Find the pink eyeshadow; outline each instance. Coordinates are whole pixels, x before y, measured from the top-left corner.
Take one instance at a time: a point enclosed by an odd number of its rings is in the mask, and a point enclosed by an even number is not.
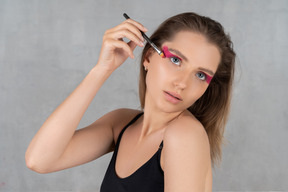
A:
[[[209,85],[213,77],[210,76],[206,74],[206,81]]]
[[[168,58],[175,57],[179,58],[181,61],[182,59],[176,55],[173,54],[169,51],[167,46],[164,46],[163,48],[163,52],[166,58],[167,57]]]
[[[182,59],[176,55],[172,54],[169,50],[167,46],[163,46],[163,49],[162,50],[166,58],[167,57],[168,58],[175,57],[179,58],[181,61]],[[206,81],[209,85],[213,77],[208,75],[205,73],[206,77]]]

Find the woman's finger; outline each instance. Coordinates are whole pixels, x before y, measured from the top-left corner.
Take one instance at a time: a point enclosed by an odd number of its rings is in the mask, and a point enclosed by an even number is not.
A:
[[[142,39],[138,39],[140,38],[128,29],[121,29],[118,31],[116,31],[112,33],[108,34],[108,38],[112,38],[116,40],[117,38],[117,40],[121,39],[125,37],[134,42],[138,45],[142,47],[144,46]]]
[[[114,33],[112,32],[117,31],[121,29],[128,29],[136,35],[143,41],[144,41],[143,37],[140,31],[143,29],[138,27],[140,26],[135,25],[134,22],[132,22],[128,20],[127,20],[123,22],[119,25],[107,31],[108,35],[110,33]]]
[[[123,51],[125,51],[123,52],[127,54],[125,55],[132,57],[130,58],[134,58],[133,50],[131,48],[128,44],[122,41],[117,40],[113,39],[107,39],[104,44],[107,44],[107,46],[110,46],[111,50],[114,51],[117,49],[119,49]]]
[[[128,44],[130,48],[132,51],[136,48],[137,44],[135,42],[131,41],[129,42],[128,43]]]
[[[146,28],[140,23],[136,21],[131,19],[127,19],[126,21],[133,24],[133,25],[137,26],[138,29],[144,32],[147,32],[149,30]]]
[[[138,36],[139,39],[143,41],[144,41],[144,39],[141,33],[139,28],[138,28],[134,25],[128,22],[124,23],[122,24],[124,25],[120,25],[119,28],[120,29],[128,29],[133,33]]]

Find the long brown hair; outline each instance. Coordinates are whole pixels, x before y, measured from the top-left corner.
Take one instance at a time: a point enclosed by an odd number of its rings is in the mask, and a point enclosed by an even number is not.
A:
[[[233,45],[229,35],[225,33],[221,24],[207,17],[201,16],[195,13],[189,12],[176,15],[164,21],[152,35],[151,38],[152,42],[160,48],[165,41],[171,41],[177,32],[182,31],[189,31],[203,35],[208,41],[210,43],[216,46],[219,50],[221,55],[221,59],[216,72],[207,89],[203,95],[191,106],[187,109],[203,124],[209,138],[211,159],[213,168],[215,164],[219,165],[222,159],[222,144],[224,144],[224,132],[229,113],[231,98],[232,86],[234,75],[234,69],[236,53],[233,50]],[[144,70],[143,63],[147,56],[148,52],[152,50],[151,46],[147,43],[143,50],[141,60],[139,86],[139,96],[142,110],[145,104],[146,80],[146,71]]]

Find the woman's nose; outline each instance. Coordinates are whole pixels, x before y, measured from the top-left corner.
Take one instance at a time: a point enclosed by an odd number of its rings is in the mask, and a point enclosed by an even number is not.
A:
[[[190,75],[182,73],[180,74],[175,78],[174,82],[174,86],[182,90],[183,90],[187,87],[189,83]]]

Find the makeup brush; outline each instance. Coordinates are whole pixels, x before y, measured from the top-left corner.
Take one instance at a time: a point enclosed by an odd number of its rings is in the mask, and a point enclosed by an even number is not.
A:
[[[140,31],[143,37],[155,50],[162,58],[165,58],[165,56],[163,52],[148,38],[144,32]],[[123,15],[126,19],[130,19],[130,18],[125,12]]]

